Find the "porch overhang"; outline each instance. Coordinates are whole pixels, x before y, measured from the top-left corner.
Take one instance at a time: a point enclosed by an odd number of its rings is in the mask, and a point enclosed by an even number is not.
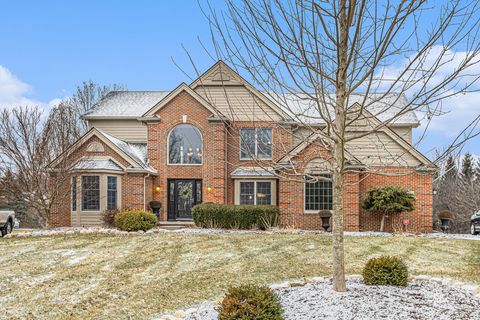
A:
[[[257,179],[276,179],[278,178],[273,168],[267,167],[269,168],[255,167],[240,167],[236,169],[229,175],[233,178],[238,179],[254,178]]]

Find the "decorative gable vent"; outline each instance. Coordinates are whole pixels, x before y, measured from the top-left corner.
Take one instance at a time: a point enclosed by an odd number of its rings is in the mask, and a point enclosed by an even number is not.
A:
[[[86,151],[89,152],[93,152],[97,153],[99,152],[103,152],[105,151],[103,145],[97,142],[91,142],[87,147]]]

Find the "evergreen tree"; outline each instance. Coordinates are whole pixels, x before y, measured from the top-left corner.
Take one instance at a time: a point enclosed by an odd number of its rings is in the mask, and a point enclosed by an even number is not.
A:
[[[478,157],[475,163],[475,179],[476,183],[479,187],[480,189],[480,157]]]
[[[445,174],[444,172],[443,180],[456,180],[458,176],[458,172],[457,167],[455,162],[455,158],[451,155],[450,155],[447,160],[445,168]]]
[[[473,158],[471,154],[467,152],[464,156],[462,162],[462,170],[461,168],[462,177],[466,182],[470,182],[473,180],[474,176],[474,167]]]

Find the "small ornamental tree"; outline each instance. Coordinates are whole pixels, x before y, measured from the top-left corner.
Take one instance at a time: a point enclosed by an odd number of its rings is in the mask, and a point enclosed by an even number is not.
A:
[[[364,209],[369,212],[382,213],[382,217],[380,230],[384,232],[385,219],[387,215],[397,213],[408,212],[414,210],[415,196],[409,191],[398,186],[388,186],[380,188],[376,188],[369,190],[363,204]]]

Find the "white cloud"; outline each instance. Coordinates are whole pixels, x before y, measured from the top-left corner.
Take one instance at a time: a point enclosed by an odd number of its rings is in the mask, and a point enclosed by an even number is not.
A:
[[[61,99],[57,98],[47,102],[38,101],[29,97],[32,91],[31,86],[17,78],[13,73],[4,66],[0,65],[0,108],[10,108],[18,106],[38,106],[43,108],[46,110],[58,103]]]
[[[446,97],[451,94],[459,91],[472,82],[480,75],[480,57],[476,56],[472,57],[472,53],[465,51],[443,50],[443,46],[433,46],[420,60],[416,61],[413,54],[379,71],[376,76],[379,91],[384,91],[392,87],[392,81],[399,78],[408,63],[415,61],[397,84],[393,85],[393,91],[403,91],[403,87],[407,87],[406,96],[411,99],[425,84],[425,79],[429,79],[426,85],[427,90],[440,84],[457,70],[468,58],[470,66],[457,75],[455,80],[446,85],[440,93],[440,97]],[[455,137],[476,117],[480,114],[480,92],[475,92],[480,89],[480,80],[478,80],[467,90],[471,91],[464,94],[458,94],[452,97],[445,98],[439,103],[421,107],[417,110],[417,114],[421,120],[423,129],[428,122],[426,114],[434,111],[428,130],[449,138]],[[438,68],[434,67],[438,62]]]
[[[480,92],[469,92],[471,93],[461,94],[451,98],[445,99],[442,103],[442,115],[432,117],[429,127],[429,131],[434,131],[443,135],[446,137],[451,138],[456,136],[477,117],[480,115]],[[427,124],[428,120],[424,117],[422,124],[422,128]],[[480,128],[480,122],[477,127],[477,132]]]

